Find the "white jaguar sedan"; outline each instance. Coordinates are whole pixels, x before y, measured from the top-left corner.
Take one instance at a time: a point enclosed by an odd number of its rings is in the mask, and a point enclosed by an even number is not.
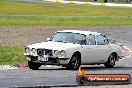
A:
[[[71,30],[66,30],[62,31],[58,31],[54,33],[51,37],[52,38],[47,38],[48,42],[36,43],[37,44],[28,45],[25,49],[25,51],[24,56],[25,54],[28,60],[28,64],[29,68],[34,70],[38,69],[41,65],[61,65],[69,69],[78,69],[80,65],[91,65],[100,64],[104,64],[105,67],[109,68],[114,67],[116,61],[117,61],[122,58],[122,49],[120,46],[113,44],[109,44],[109,43],[108,39],[104,35],[100,33],[87,31]]]

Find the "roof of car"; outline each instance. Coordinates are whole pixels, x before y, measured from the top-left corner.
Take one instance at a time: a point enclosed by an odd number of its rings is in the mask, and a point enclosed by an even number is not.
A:
[[[82,34],[88,35],[91,34],[95,34],[93,35],[101,34],[97,32],[86,31],[76,30],[64,30],[62,31],[56,31],[59,32],[69,32]]]

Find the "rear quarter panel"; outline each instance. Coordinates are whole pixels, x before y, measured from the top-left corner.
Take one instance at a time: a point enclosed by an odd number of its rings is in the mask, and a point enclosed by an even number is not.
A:
[[[112,52],[116,52],[118,56],[121,56],[122,54],[122,50],[121,46],[113,44],[111,44],[111,46]]]

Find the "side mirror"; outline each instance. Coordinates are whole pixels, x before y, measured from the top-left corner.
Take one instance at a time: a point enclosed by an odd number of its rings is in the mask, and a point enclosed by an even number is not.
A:
[[[47,41],[51,40],[49,39],[51,38],[47,38]]]
[[[109,39],[107,39],[108,44],[109,43]]]

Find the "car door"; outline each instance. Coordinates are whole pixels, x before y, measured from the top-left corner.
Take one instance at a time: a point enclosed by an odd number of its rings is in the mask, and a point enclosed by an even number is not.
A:
[[[87,64],[102,63],[106,62],[111,51],[110,45],[108,44],[107,40],[102,34],[96,35],[90,34],[88,40],[89,44],[85,45],[83,45],[84,49],[83,52],[84,52],[82,56],[84,57],[81,57],[85,59],[83,60],[82,63]]]
[[[87,36],[87,41],[86,45],[82,45],[83,49],[82,53],[83,51],[82,56],[82,63],[84,64],[88,64],[95,63],[95,59],[96,61],[95,57],[96,47],[95,49],[96,46],[95,35],[90,34],[90,35]]]
[[[111,52],[111,48],[108,42],[108,40],[104,35],[100,34],[99,34],[95,36],[96,44],[96,48],[95,46],[96,50],[95,53],[95,57],[97,60],[97,62],[106,62],[107,61],[109,56],[110,56]]]

